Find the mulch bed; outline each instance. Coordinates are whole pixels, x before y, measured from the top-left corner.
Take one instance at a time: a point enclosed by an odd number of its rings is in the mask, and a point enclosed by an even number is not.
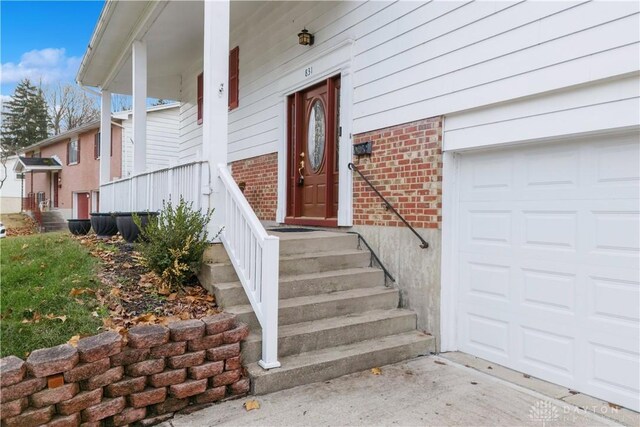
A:
[[[103,319],[104,328],[117,331],[125,335],[128,328],[140,324],[167,324],[173,321],[199,318],[219,313],[214,297],[200,285],[196,278],[177,292],[170,290],[160,278],[142,265],[140,256],[133,245],[127,243],[119,236],[104,240],[90,234],[86,236],[73,237],[89,250],[91,254],[101,260],[102,266],[98,276],[104,287],[96,291],[84,288],[75,288],[70,292],[71,296],[94,292],[100,304],[108,310],[109,315]]]

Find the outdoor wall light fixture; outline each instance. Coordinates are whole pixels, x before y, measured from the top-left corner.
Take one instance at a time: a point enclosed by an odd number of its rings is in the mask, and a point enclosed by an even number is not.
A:
[[[299,44],[305,46],[309,46],[313,45],[314,41],[314,36],[305,29],[307,28],[303,28],[303,30],[299,33],[298,34]]]

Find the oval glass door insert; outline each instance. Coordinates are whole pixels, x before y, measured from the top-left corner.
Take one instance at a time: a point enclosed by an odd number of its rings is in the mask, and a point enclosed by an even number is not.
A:
[[[308,144],[309,162],[313,172],[317,173],[321,167],[324,155],[326,138],[325,135],[325,113],[323,105],[320,100],[316,100],[313,104],[310,112],[308,126]]]

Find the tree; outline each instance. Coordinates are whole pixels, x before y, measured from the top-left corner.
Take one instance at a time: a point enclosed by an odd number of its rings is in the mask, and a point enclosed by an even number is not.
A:
[[[3,172],[0,184],[1,188],[7,175],[6,166],[6,161],[9,156],[16,154],[24,148],[48,137],[47,127],[48,121],[47,105],[41,88],[35,86],[27,79],[23,79],[16,87],[11,99],[3,104],[2,113],[2,125],[0,133],[0,160],[2,164]]]
[[[46,90],[46,96],[49,106],[50,118],[49,123],[50,129],[54,135],[83,125],[98,119],[100,115],[100,110],[96,98],[89,95],[77,86],[69,84],[59,84]]]
[[[128,95],[112,94],[112,111],[117,112],[131,110],[132,108],[132,97]]]

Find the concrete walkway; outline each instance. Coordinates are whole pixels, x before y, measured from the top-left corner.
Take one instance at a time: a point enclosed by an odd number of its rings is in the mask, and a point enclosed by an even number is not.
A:
[[[566,403],[463,366],[436,356],[418,358],[407,362],[382,367],[380,376],[367,371],[321,383],[311,384],[262,396],[252,396],[215,405],[188,415],[178,415],[164,426],[182,427],[190,426],[343,426],[370,425],[427,426],[589,426],[619,425],[613,421]],[[255,399],[261,404],[260,409],[247,411],[242,407],[244,402]]]

